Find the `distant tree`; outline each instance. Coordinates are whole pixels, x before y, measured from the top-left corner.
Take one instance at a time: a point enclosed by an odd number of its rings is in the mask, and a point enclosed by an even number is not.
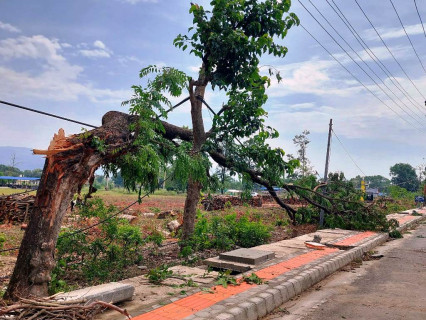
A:
[[[11,166],[0,164],[0,175],[3,176],[13,176],[17,177],[23,173],[17,168],[12,166]]]
[[[310,142],[308,135],[311,133],[307,130],[304,130],[300,135],[296,135],[293,139],[293,143],[298,147],[296,159],[292,154],[287,155],[288,160],[294,160],[294,159],[298,160],[300,164],[299,168],[295,170],[291,177],[296,178],[303,178],[308,176],[314,173],[310,161],[307,156],[307,146]]]
[[[402,163],[398,163],[393,166],[390,169],[391,183],[403,188],[409,191],[413,192],[417,191],[419,187],[419,183],[417,175],[415,170],[410,164]]]
[[[26,177],[33,177],[40,178],[42,174],[42,169],[35,169],[33,170],[24,170],[23,172],[23,176]]]
[[[372,176],[365,176],[364,179],[365,182],[368,187],[368,188],[379,189],[380,192],[385,192],[387,191],[391,181],[385,177],[384,177],[380,175],[376,175]],[[350,179],[350,180],[356,188],[360,188],[361,184],[362,177],[358,175],[354,178]]]

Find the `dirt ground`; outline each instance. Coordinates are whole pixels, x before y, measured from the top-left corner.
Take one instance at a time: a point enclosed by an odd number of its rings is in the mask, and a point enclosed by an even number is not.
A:
[[[179,257],[179,247],[174,234],[167,230],[167,223],[174,219],[181,220],[185,201],[185,195],[180,194],[155,194],[143,199],[142,203],[134,205],[124,213],[138,217],[131,223],[140,227],[144,235],[153,230],[159,230],[164,234],[166,239],[160,247],[151,244],[142,248],[143,264],[147,269],[142,270],[135,265],[130,267],[126,270],[126,277],[130,278],[147,273],[149,269],[165,264],[170,265],[175,265],[188,262]],[[294,237],[315,231],[316,225],[307,225],[293,226],[288,223],[288,218],[284,210],[271,203],[261,208],[254,208],[245,206],[235,207],[229,209],[206,212],[208,216],[223,215],[234,213],[238,216],[247,215],[250,220],[259,221],[273,228],[269,242],[274,242]],[[128,193],[122,190],[102,191],[96,192],[96,196],[102,198],[104,202],[122,208],[137,199],[137,195]],[[7,283],[14,266],[18,250],[1,253],[0,258],[0,285],[4,287]],[[0,225],[0,232],[7,237],[2,249],[18,247],[22,239],[24,231],[20,229],[20,225],[10,225]],[[195,254],[192,258],[191,265],[196,266],[201,264],[204,259],[218,255],[221,250],[209,249]],[[165,211],[173,211],[173,215],[161,220],[156,218],[159,213]],[[79,287],[85,284],[75,279],[71,281]],[[65,218],[64,225],[69,224]]]

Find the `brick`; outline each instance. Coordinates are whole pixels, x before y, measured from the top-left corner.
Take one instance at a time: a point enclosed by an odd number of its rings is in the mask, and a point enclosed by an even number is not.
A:
[[[280,291],[283,302],[283,303],[289,300],[290,298],[288,291],[286,286],[282,285],[278,285],[280,286],[277,286],[274,288]]]
[[[268,313],[274,310],[275,309],[274,300],[272,294],[264,292],[257,295],[261,298],[265,300],[266,305],[266,309]]]
[[[239,307],[235,307],[228,310],[227,311],[228,313],[233,315],[235,320],[246,320],[247,316],[245,310]]]
[[[266,290],[266,292],[271,294],[273,295],[274,303],[275,308],[279,306],[284,302],[282,296],[281,297],[281,292],[277,289],[275,288],[270,289]]]
[[[256,305],[257,310],[257,314],[259,318],[264,316],[267,314],[266,303],[265,299],[263,299],[258,297],[254,297],[252,298],[247,301],[252,302]]]
[[[282,284],[282,285],[286,287],[288,294],[288,298],[290,299],[294,297],[295,295],[296,297],[296,292],[293,285],[290,281],[288,281]]]
[[[247,301],[240,304],[239,303],[239,307],[244,309],[246,312],[247,318],[245,319],[250,320],[257,320],[258,318],[258,316],[256,304],[255,304],[252,302],[247,302]]]
[[[220,320],[233,320],[235,319],[233,315],[231,314],[226,313],[222,313],[222,314],[217,315],[215,319]]]

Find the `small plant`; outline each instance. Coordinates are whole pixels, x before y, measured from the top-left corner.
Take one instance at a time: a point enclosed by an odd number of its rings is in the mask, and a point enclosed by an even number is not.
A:
[[[158,214],[161,212],[161,209],[157,207],[149,207],[149,210],[153,212],[151,213]]]
[[[4,244],[6,240],[6,238],[4,234],[2,233],[0,233],[0,250],[2,250],[4,246]]]
[[[227,288],[228,285],[238,285],[237,280],[236,281],[235,277],[231,276],[231,270],[220,271],[216,279],[216,283],[217,285],[221,285],[225,288]]]
[[[243,281],[249,284],[255,284],[259,285],[263,284],[264,281],[254,273],[253,273],[249,276],[245,276],[243,277]]]
[[[150,270],[146,276],[151,283],[156,284],[160,284],[165,280],[173,275],[173,271],[168,269],[170,268],[166,265],[162,265],[158,267]]]
[[[414,211],[413,209],[412,216],[421,216],[423,215],[415,210]]]
[[[230,209],[232,208],[232,203],[230,201],[226,201],[224,205],[224,208],[229,210]]]
[[[400,231],[396,230],[393,230],[389,232],[389,237],[394,239],[403,238],[403,236]]]
[[[287,226],[289,224],[288,221],[289,220],[281,219],[277,219],[275,222],[275,226]]]

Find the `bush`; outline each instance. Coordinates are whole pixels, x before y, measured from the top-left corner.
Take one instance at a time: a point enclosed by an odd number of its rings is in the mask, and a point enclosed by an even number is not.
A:
[[[245,216],[238,219],[236,214],[228,214],[224,216],[213,216],[210,220],[199,213],[192,238],[185,243],[181,243],[182,250],[181,253],[182,256],[187,256],[191,254],[195,251],[213,248],[226,250],[231,248],[236,245],[243,247],[253,247],[265,243],[270,237],[271,228],[262,224],[261,222],[251,221]]]
[[[158,238],[151,239],[147,238],[143,239],[140,229],[136,226],[132,226],[125,220],[112,217],[97,227],[90,229],[89,233],[75,233],[75,228],[70,228],[60,233],[57,244],[56,250],[57,264],[52,273],[52,280],[50,286],[50,293],[54,293],[60,290],[62,291],[68,287],[64,279],[68,278],[81,278],[90,283],[94,283],[118,280],[124,276],[124,272],[126,267],[134,264],[140,262],[141,258],[139,251],[140,247],[148,241],[158,242]],[[112,206],[106,207],[102,200],[94,198],[88,201],[87,205],[81,207],[79,211],[79,219],[76,224],[79,228],[86,223],[88,218],[104,219],[119,210]]]

